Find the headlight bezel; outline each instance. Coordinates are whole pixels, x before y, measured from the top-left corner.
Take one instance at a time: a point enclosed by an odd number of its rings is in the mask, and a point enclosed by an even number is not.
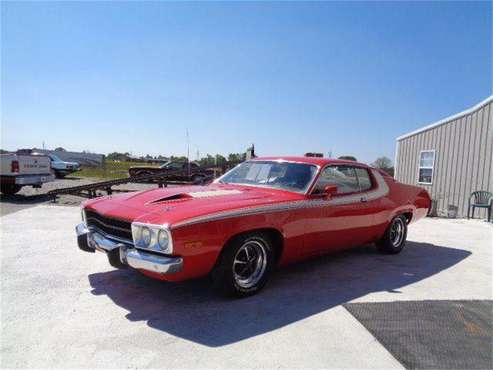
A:
[[[135,247],[143,250],[147,250],[163,254],[173,254],[173,246],[171,232],[167,225],[163,225],[153,224],[138,222],[132,222],[131,226],[133,242]],[[166,248],[162,247],[159,242],[159,235],[160,231],[166,233],[168,241]],[[149,229],[150,233],[150,242],[147,246],[143,241],[142,232],[145,228]]]

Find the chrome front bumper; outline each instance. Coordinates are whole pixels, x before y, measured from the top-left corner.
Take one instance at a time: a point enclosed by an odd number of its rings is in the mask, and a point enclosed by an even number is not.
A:
[[[93,252],[96,250],[109,254],[119,253],[119,258],[122,265],[127,265],[133,268],[149,271],[161,274],[169,274],[181,271],[183,264],[183,259],[180,257],[166,257],[136,249],[133,245],[113,240],[102,233],[98,231],[87,228],[85,224],[82,223],[76,226],[76,232],[78,240],[78,244],[80,249],[87,252]]]

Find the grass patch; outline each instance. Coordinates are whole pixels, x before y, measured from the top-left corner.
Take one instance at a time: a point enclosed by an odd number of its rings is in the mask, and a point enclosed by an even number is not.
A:
[[[128,168],[135,166],[147,166],[158,167],[156,166],[143,163],[129,162],[124,162],[110,161],[106,160],[105,167],[83,167],[81,171],[74,173],[74,176],[81,177],[97,178],[106,179],[117,179],[124,178],[128,177]]]

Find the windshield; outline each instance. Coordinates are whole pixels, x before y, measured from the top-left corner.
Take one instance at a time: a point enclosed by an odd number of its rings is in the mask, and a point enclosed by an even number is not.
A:
[[[313,165],[298,163],[270,161],[252,161],[242,163],[217,180],[217,182],[222,183],[239,184],[260,186],[280,189],[302,193],[306,192],[312,181],[317,171],[317,167]]]
[[[50,160],[57,161],[63,161],[55,155],[53,154],[49,154],[48,156],[52,159]]]

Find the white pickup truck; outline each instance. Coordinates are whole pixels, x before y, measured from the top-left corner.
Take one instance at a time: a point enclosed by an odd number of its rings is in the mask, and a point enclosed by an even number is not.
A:
[[[19,151],[15,153],[0,154],[0,189],[3,194],[9,195],[17,193],[23,186],[31,186],[39,188],[44,182],[53,181],[55,177],[51,168],[51,162],[49,157],[45,155],[33,154],[28,151]]]

